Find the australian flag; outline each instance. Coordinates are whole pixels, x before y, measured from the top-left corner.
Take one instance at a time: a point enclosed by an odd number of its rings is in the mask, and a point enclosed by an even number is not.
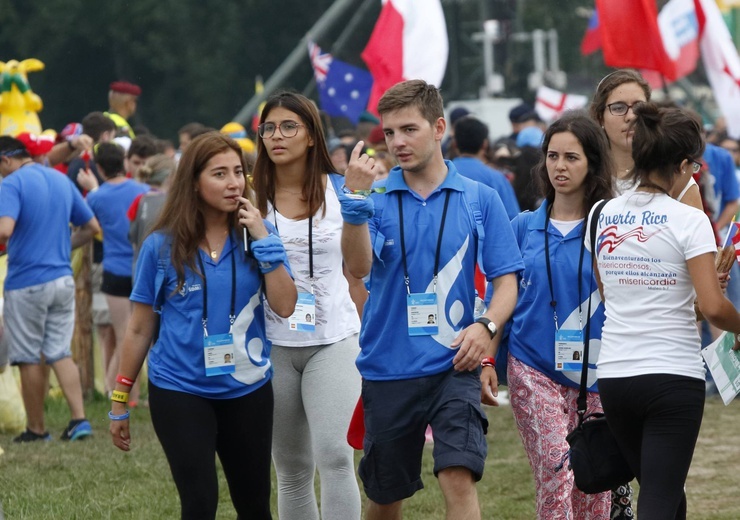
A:
[[[367,71],[350,65],[335,58],[329,53],[322,53],[321,49],[313,42],[308,42],[308,50],[317,84],[321,109],[331,116],[343,116],[349,119],[353,124],[357,124],[360,115],[366,108],[373,82],[372,75]]]

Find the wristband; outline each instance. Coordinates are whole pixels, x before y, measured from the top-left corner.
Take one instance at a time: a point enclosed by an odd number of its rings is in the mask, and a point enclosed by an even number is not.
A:
[[[386,187],[384,186],[372,188],[368,189],[352,190],[343,185],[341,188],[342,192],[349,195],[349,194],[354,195],[359,195],[365,197],[369,196],[372,192],[379,193],[386,193]]]
[[[111,396],[111,401],[126,403],[128,402],[129,393],[127,392],[123,392],[115,390],[113,390]]]
[[[132,387],[134,383],[134,381],[124,376],[119,374],[116,378],[116,382],[128,387]]]
[[[374,203],[372,199],[360,194],[349,194],[343,193],[339,196],[339,200],[341,207],[341,212],[344,222],[354,225],[361,225],[366,223],[374,214]]]
[[[267,237],[251,242],[251,250],[254,257],[262,274],[266,274],[276,269],[282,264],[287,263],[287,256],[282,242],[279,237],[271,233]]]
[[[480,363],[481,367],[490,367],[495,368],[496,365],[494,357],[487,357],[482,359]]]
[[[129,410],[126,410],[123,414],[117,415],[113,414],[112,410],[108,412],[108,416],[110,420],[115,421],[119,421],[126,420],[129,418],[130,414]]]

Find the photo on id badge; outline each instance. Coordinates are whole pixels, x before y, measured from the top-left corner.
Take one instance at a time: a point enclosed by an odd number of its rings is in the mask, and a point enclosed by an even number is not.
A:
[[[204,359],[207,376],[213,376],[234,373],[235,371],[234,347],[233,334],[220,334],[204,337]]]

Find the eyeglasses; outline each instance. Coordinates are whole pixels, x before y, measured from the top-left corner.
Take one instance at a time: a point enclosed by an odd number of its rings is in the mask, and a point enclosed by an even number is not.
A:
[[[692,168],[692,172],[695,174],[699,173],[703,165],[703,164],[692,159],[691,158]]]
[[[606,105],[611,115],[616,116],[623,116],[627,114],[628,110],[632,108],[634,114],[634,108],[644,102],[639,101],[632,104],[627,104],[623,102],[617,102]]]
[[[299,127],[304,127],[305,125],[297,123],[295,121],[287,120],[276,125],[275,123],[264,123],[258,126],[259,135],[264,139],[273,137],[277,128],[279,129],[281,135],[286,138],[290,138],[297,135]]]

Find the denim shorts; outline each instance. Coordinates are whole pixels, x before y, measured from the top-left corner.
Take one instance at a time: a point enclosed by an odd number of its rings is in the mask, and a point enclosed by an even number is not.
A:
[[[451,467],[464,467],[470,470],[476,482],[482,477],[487,451],[486,433],[488,422],[480,403],[481,397],[480,370],[469,372],[457,372],[452,369],[443,373],[421,378],[392,381],[363,381],[362,391],[365,419],[364,455],[360,463],[358,471],[368,498],[379,504],[389,504],[409,497],[422,488],[421,465],[427,424],[431,426],[434,440],[433,456],[435,477],[443,469]]]
[[[73,276],[65,276],[49,282],[14,290],[6,290],[4,294],[4,305],[5,331],[9,339],[9,356],[11,364],[39,364],[41,354],[45,355],[46,362],[50,364],[71,355],[70,346],[74,328],[75,316],[75,286]]]

